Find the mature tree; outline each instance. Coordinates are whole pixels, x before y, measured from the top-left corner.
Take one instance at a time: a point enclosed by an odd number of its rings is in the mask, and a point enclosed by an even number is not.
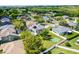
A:
[[[24,45],[26,52],[26,53],[31,54],[35,54],[39,53],[43,50],[42,41],[43,38],[40,36],[33,36],[28,30],[26,31],[21,32],[21,38],[23,39]]]
[[[26,27],[25,22],[21,19],[16,19],[12,20],[12,24],[16,27],[14,28],[22,30],[26,29]]]
[[[4,11],[7,11],[4,9],[0,9],[0,16],[5,16],[7,14],[5,13],[9,13]]]
[[[28,13],[28,8],[24,8],[26,9],[22,9],[22,14],[24,15]]]
[[[45,29],[41,31],[40,34],[43,38],[44,40],[48,40],[51,39],[51,35],[49,35],[49,29]]]
[[[65,26],[69,27],[69,25],[68,25],[66,20],[62,20],[58,23],[60,24],[58,25]]]
[[[34,18],[35,18],[37,22],[42,23],[44,22],[44,19],[40,16],[34,16]]]
[[[20,13],[21,9],[20,12],[18,8],[13,8],[9,10],[9,16],[11,16],[14,20],[19,14],[20,16]]]

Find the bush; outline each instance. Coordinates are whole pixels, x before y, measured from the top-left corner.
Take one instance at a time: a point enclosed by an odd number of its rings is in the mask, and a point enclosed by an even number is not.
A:
[[[66,42],[65,45],[69,47],[71,47],[71,44],[68,42]]]

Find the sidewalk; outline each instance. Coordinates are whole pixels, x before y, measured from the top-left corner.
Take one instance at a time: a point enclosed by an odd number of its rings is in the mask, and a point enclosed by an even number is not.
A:
[[[49,31],[56,35],[65,40],[66,39],[68,39],[60,35],[59,34],[52,31]]]
[[[67,50],[79,53],[79,50],[74,49],[62,46],[57,45],[57,47],[62,48],[66,50]]]

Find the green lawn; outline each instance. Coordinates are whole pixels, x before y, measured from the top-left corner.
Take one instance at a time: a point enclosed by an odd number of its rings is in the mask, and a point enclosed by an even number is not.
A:
[[[52,41],[51,39],[47,40],[43,40],[43,46],[46,48],[50,48],[51,46],[56,44],[62,40],[61,38],[57,36],[52,33],[48,33],[51,35],[52,35],[52,39],[56,38],[59,39],[57,42]],[[56,41],[56,40],[55,39],[55,41]]]
[[[55,37],[50,40],[53,42],[60,42],[60,39],[56,37]]]
[[[68,47],[71,48],[79,50],[79,45],[76,44],[76,43],[79,38],[79,36],[75,38],[69,41],[69,42],[71,46],[72,47]],[[66,41],[63,45],[62,43],[63,46],[67,46],[65,45]]]
[[[52,37],[52,38],[56,38],[56,37],[60,39],[61,41],[62,39],[62,38],[50,32],[48,33],[53,36]]]
[[[78,33],[72,32],[72,34],[68,34],[64,35],[63,36],[69,39],[70,38],[74,37],[74,36],[78,35]]]
[[[55,54],[78,54],[78,53],[67,50],[65,50],[60,48],[56,48],[50,51],[52,52],[50,53]]]
[[[47,49],[51,47],[51,46],[55,44],[55,43],[52,42],[48,40],[43,40],[43,47],[45,47]]]

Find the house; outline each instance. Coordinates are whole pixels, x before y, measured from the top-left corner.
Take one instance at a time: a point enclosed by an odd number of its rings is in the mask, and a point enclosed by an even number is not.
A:
[[[76,26],[77,24],[77,23],[70,21],[68,23],[69,26]]]
[[[2,26],[5,25],[10,24],[10,18],[6,17],[2,17],[0,20]]]
[[[69,19],[69,16],[65,15],[61,17],[63,17],[63,19]]]
[[[44,29],[44,26],[43,26],[39,24],[34,24],[32,25],[28,28],[32,33],[34,33],[36,35],[38,33],[43,29]]]
[[[52,27],[52,31],[54,31],[56,33],[61,34],[59,35],[63,34],[72,32],[73,31],[69,28],[62,26],[57,26],[53,28]]]
[[[10,22],[10,19],[7,17],[3,17],[3,19],[2,17],[0,21],[3,22]]]
[[[50,26],[50,25],[45,23],[40,24],[45,28],[51,27]]]
[[[54,16],[58,13],[53,12],[49,12],[49,15],[50,13],[53,17]]]
[[[43,16],[43,18],[45,21],[49,20],[49,17],[47,16]]]
[[[22,18],[26,23],[26,21],[30,21],[32,19],[26,15],[25,16],[21,16],[21,20]]]
[[[5,26],[2,26],[1,25],[0,30],[4,30],[6,28],[14,28],[14,26],[12,25],[3,25]]]
[[[16,34],[16,31],[13,25],[6,25],[1,27],[0,28],[0,42],[4,43],[5,42],[11,41],[16,39],[20,37],[18,36],[20,35]]]
[[[28,28],[34,24],[36,24],[36,22],[34,21],[28,21],[27,20],[26,25]]]

